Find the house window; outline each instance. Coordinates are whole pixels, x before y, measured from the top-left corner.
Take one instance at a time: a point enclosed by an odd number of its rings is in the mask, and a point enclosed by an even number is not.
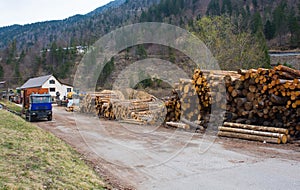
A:
[[[49,88],[50,93],[51,92],[55,92],[55,88]]]
[[[49,84],[55,84],[55,80],[51,80],[50,79]]]
[[[71,92],[73,90],[71,88],[67,88],[67,92]]]

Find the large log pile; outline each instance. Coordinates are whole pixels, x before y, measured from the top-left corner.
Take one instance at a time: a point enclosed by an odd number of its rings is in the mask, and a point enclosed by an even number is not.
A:
[[[276,127],[289,129],[290,135],[294,137],[300,137],[300,93],[300,75],[299,71],[281,65],[271,69],[264,69],[260,68],[256,70],[252,69],[247,71],[240,70],[239,73],[241,74],[240,79],[234,80],[231,85],[227,88],[227,96],[228,106],[227,121],[239,123],[259,125]]]
[[[226,111],[224,120],[236,123],[258,125],[272,127],[283,128],[288,129],[291,137],[300,137],[300,70],[295,70],[281,65],[271,69],[263,69],[263,68],[247,70],[239,70],[238,72],[228,71],[202,71],[196,68],[192,80],[186,79],[181,80],[176,90],[178,97],[172,99],[166,104],[168,113],[167,116],[176,114],[176,117],[167,117],[167,121],[178,121],[183,117],[191,121],[198,120],[204,127],[208,120],[213,121],[216,119],[224,119],[218,112],[211,114],[211,107],[214,103],[218,105],[217,110]],[[197,96],[197,100],[194,99],[195,93]],[[226,99],[227,104],[221,101]],[[190,109],[192,107],[195,109]]]
[[[167,113],[165,118],[165,122],[177,122],[182,121],[189,122],[190,126],[194,122],[194,128],[198,128],[198,123],[205,127],[209,120],[209,114],[211,102],[211,97],[209,93],[208,82],[204,79],[203,81],[199,79],[202,73],[199,69],[197,75],[199,76],[192,79],[180,79],[179,83],[175,84],[175,88],[172,92],[170,97],[165,98],[165,105],[167,109]],[[171,126],[175,126],[173,123]],[[179,123],[177,126],[181,126]]]
[[[232,73],[234,72],[216,71],[202,71],[199,69],[195,69],[192,79],[180,79],[179,83],[175,85],[175,89],[173,91],[173,96],[166,101],[167,113],[166,121],[174,121],[176,122],[186,120],[206,128],[209,122],[215,119],[220,119],[221,113],[223,111],[227,108],[223,97],[226,93],[226,89],[224,85],[222,85],[224,78],[226,79],[227,83],[232,81],[230,76],[228,81],[227,77],[224,77],[225,73]],[[215,108],[215,115],[211,115],[211,106],[213,102],[219,106]]]
[[[163,100],[164,104],[153,96],[131,90],[126,90],[125,94],[115,91],[103,91],[100,93],[88,94],[81,103],[81,111],[94,114],[104,118],[133,123],[148,124],[160,124],[163,122],[171,126],[178,127],[186,129],[191,127],[196,129],[200,125],[206,128],[215,125],[210,121],[233,122],[245,126],[252,125],[288,129],[288,136],[300,138],[300,70],[295,70],[281,65],[270,69],[256,69],[233,71],[208,71],[195,69],[192,79],[181,79],[169,97]],[[254,132],[249,129],[228,129],[229,126],[223,126],[219,128],[221,136],[249,139],[269,141],[285,143],[287,138],[277,134],[269,134],[269,131]]]

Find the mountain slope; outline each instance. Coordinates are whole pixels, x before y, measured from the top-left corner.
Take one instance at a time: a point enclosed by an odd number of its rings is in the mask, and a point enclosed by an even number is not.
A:
[[[255,34],[258,30],[262,30],[268,41],[269,47],[282,48],[299,48],[300,44],[300,18],[299,13],[300,5],[298,0],[246,0],[242,1],[230,0],[120,0],[116,0],[102,7],[100,7],[85,15],[77,15],[63,20],[55,21],[41,22],[22,26],[16,25],[0,28],[0,78],[9,79],[16,83],[21,83],[29,77],[39,75],[52,73],[56,75],[60,78],[66,78],[69,82],[76,66],[83,55],[77,53],[73,48],[77,46],[89,46],[102,36],[119,27],[129,24],[146,21],[155,21],[168,23],[192,30],[198,30],[193,25],[195,20],[199,19],[205,15],[228,15],[237,28],[237,31],[249,31]]]

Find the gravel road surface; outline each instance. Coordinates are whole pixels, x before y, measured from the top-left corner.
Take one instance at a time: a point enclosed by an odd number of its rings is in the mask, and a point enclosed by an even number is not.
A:
[[[104,121],[92,116],[66,112],[63,108],[54,106],[54,114],[53,121],[49,122],[45,121],[35,122],[38,126],[54,134],[75,148],[107,182],[112,188],[121,189],[256,189],[300,189],[300,144],[277,145],[215,137],[214,134],[200,134],[159,127],[128,124],[111,121]]]

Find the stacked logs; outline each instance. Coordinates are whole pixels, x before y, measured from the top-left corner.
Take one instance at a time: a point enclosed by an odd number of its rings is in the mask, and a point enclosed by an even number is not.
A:
[[[221,126],[217,129],[219,129],[218,136],[243,139],[250,140],[251,140],[269,143],[274,143],[278,144],[283,143],[281,144],[286,144],[288,140],[288,130],[286,129],[270,127],[260,126],[241,124],[236,123],[224,122],[223,126]]]
[[[207,116],[209,115],[209,111],[211,102],[211,98],[209,92],[208,84],[204,76],[202,81],[200,77],[204,74],[199,70],[192,79],[180,79],[179,83],[176,84],[171,96],[168,98],[166,98],[165,105],[167,109],[167,114],[164,122],[174,122],[183,121],[183,120],[192,122],[199,121],[203,124],[208,122]]]
[[[92,93],[88,93],[83,99],[80,103],[80,110],[82,113],[86,113],[98,115],[98,116],[102,115],[108,118],[113,118],[113,116],[111,113],[112,101],[116,101],[121,99],[123,98],[121,93],[116,91],[104,90],[104,91],[96,93],[97,92]]]
[[[188,79],[181,79],[175,90],[177,94],[166,103],[167,111],[167,117],[166,121],[178,121],[184,118],[190,121],[198,120],[200,124],[204,125],[208,120],[212,121],[216,119],[222,120],[222,111],[226,111],[224,120],[230,122],[288,129],[291,137],[300,137],[300,70],[295,70],[281,65],[271,69],[262,69],[264,68],[245,70],[239,70],[238,72],[230,71],[201,71],[198,69],[195,70],[192,80]],[[213,104],[219,104],[216,110],[220,110],[220,114],[212,114],[210,109]],[[196,94],[198,100],[193,99]],[[228,100],[224,104],[224,99]],[[192,107],[195,109],[190,109]]]
[[[181,104],[179,96],[179,92],[180,93],[178,89],[174,89],[169,97],[167,97],[163,98],[164,104],[166,108],[166,114],[164,123],[169,122],[176,122],[180,121],[181,111]]]
[[[281,65],[271,69],[264,69],[260,68],[256,70],[252,69],[247,71],[240,70],[239,72],[241,75],[240,79],[234,80],[231,85],[227,88],[227,99],[228,103],[227,116],[227,121],[239,123],[259,125],[276,127],[289,129],[290,135],[294,137],[300,137],[300,132],[299,128],[300,124],[300,84],[300,75],[299,71]]]
[[[203,73],[200,69],[196,69],[194,72],[192,79],[192,83],[194,84],[195,88],[195,90],[198,96],[200,109],[205,109],[209,108],[212,102],[212,99],[210,95],[210,89],[209,84],[206,78]]]
[[[153,125],[160,121],[161,124],[162,120],[164,111],[163,112],[164,107],[161,102],[156,99],[146,99],[144,100],[130,100],[115,102],[113,105],[113,109],[112,109],[115,115],[115,119],[119,121],[123,121],[134,123],[140,122],[140,124],[148,124]]]
[[[218,117],[221,113],[214,116],[211,115],[211,106],[212,102],[220,103],[219,107],[215,109],[221,112],[226,109],[226,105],[223,97],[226,92],[226,87],[222,84],[224,79],[225,78],[226,84],[231,82],[231,77],[223,77],[225,73],[227,74],[232,72],[206,71],[201,71],[200,69],[196,69],[193,75],[192,79],[180,79],[179,83],[175,85],[175,90],[173,90],[173,95],[165,104],[167,108],[167,112],[166,121],[178,121],[187,120],[200,125],[206,128],[209,121],[212,120],[211,117]]]
[[[125,100],[123,95],[118,91],[110,91],[106,90],[99,93],[91,93],[87,94],[80,104],[81,112],[86,113],[90,113],[96,115],[100,118],[108,119],[111,120],[115,120],[137,124],[154,124],[158,122],[162,123],[161,118],[163,118],[164,112],[164,107],[161,102],[152,96],[147,96],[147,99],[137,99]]]

